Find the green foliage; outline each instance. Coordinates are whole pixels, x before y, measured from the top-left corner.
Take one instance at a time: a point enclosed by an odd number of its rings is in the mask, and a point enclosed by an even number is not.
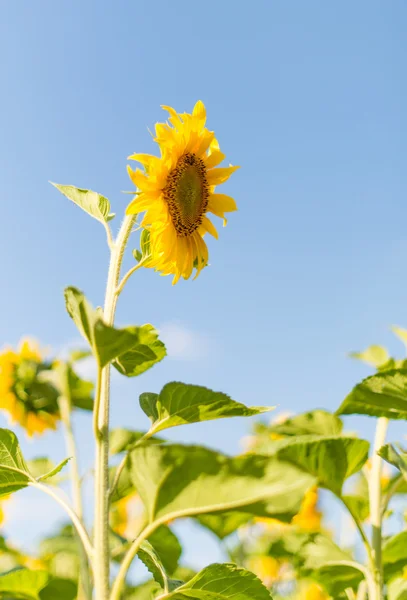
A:
[[[77,596],[77,585],[71,581],[59,578],[52,578],[49,582],[40,592],[39,596],[41,600],[76,600]]]
[[[268,407],[255,407],[249,408],[244,405],[233,400],[225,394],[220,392],[215,392],[202,386],[192,385],[176,382],[172,382],[165,385],[159,394],[151,393],[143,393],[140,397],[140,406],[151,421],[152,425],[149,431],[150,435],[169,428],[185,424],[236,416],[251,416],[272,410]]]
[[[356,352],[350,353],[351,357],[359,360],[369,365],[374,367],[379,368],[384,365],[389,361],[390,357],[386,348],[378,345],[371,345],[365,350],[361,352]]]
[[[65,291],[66,309],[81,333],[89,343],[93,353],[101,368],[112,362],[123,375],[132,376],[140,374],[161,360],[165,354],[165,348],[162,343],[157,340],[157,333],[151,325],[137,326],[118,329],[108,325],[104,322],[100,311],[93,308],[80,291],[73,287],[69,287]]]
[[[343,402],[338,411],[338,415],[360,414],[378,417],[386,417],[390,419],[407,419],[407,369],[393,369],[380,372],[363,380],[361,383],[357,384]]]
[[[166,591],[171,591],[184,582],[176,580],[172,580],[168,575],[159,555],[148,541],[142,543],[138,553],[139,557],[153,576],[154,580]]]
[[[396,575],[402,573],[407,564],[407,531],[402,532],[393,536],[386,540],[383,546],[383,559],[385,580],[388,580],[392,578]]]
[[[367,441],[352,437],[338,436],[314,436],[308,435],[267,442],[255,449],[260,453],[269,455],[294,464],[298,467],[317,478],[320,485],[340,496],[344,481],[359,470],[367,460],[368,456],[369,445]]]
[[[337,416],[332,414],[324,410],[319,409],[297,415],[288,419],[281,423],[272,423],[266,427],[267,432],[285,436],[320,435],[324,436],[341,434],[343,426],[341,419]]]
[[[51,479],[55,477],[67,464],[71,458],[72,457],[69,457],[60,462],[60,463],[44,474],[38,477],[38,481],[43,481]]]
[[[383,447],[379,450],[379,455],[385,460],[389,463],[396,467],[401,473],[405,480],[407,481],[407,452],[398,452],[392,444],[388,444]]]
[[[314,483],[315,479],[292,465],[266,457],[252,455],[235,458],[231,458],[199,446],[165,445],[150,444],[137,446],[130,454],[130,475],[134,485],[143,501],[149,523],[166,521],[177,518],[238,509],[254,514],[265,515],[277,515],[281,519],[290,519],[298,510],[304,493]]]
[[[349,564],[354,562],[351,554],[345,552],[341,549],[330,539],[318,533],[312,540],[302,546],[300,553],[303,560],[302,570],[305,574],[321,584],[332,596],[336,597],[347,588],[355,589],[363,578],[363,574],[357,567],[357,563]]]
[[[11,598],[19,598],[23,600],[42,600],[40,593],[48,582],[49,578],[49,574],[44,571],[31,571],[27,569],[16,569],[0,576],[0,593]]]
[[[137,344],[130,350],[119,355],[113,363],[113,365],[119,372],[128,377],[134,377],[143,373],[166,356],[166,348],[162,341],[158,340],[158,335],[153,326],[147,324],[139,328],[139,339]]]
[[[233,564],[212,564],[201,571],[189,581],[172,592],[160,596],[161,600],[185,600],[192,598],[199,600],[270,600],[271,595],[258,578],[252,573]]]
[[[208,529],[217,536],[221,541],[236,531],[240,527],[247,524],[254,516],[249,513],[234,511],[232,512],[227,512],[199,515],[196,520],[204,527]]]
[[[0,429],[0,497],[5,496],[11,493],[27,486],[30,480],[30,476],[27,465],[24,459],[16,436],[12,431],[5,429]]]
[[[49,182],[55,187],[64,195],[91,216],[102,223],[106,223],[114,217],[114,214],[110,213],[110,204],[109,200],[100,194],[91,190],[81,189],[71,185],[63,185]]]

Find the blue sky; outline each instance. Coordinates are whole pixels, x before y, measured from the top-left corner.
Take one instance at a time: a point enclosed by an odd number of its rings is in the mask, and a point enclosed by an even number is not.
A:
[[[218,242],[209,240],[211,265],[198,279],[171,287],[171,281],[145,269],[131,280],[119,303],[118,324],[152,323],[162,329],[172,356],[137,381],[114,378],[112,409],[112,423],[140,428],[147,424],[137,405],[140,391],[156,391],[170,379],[203,384],[249,404],[279,404],[280,410],[303,411],[317,406],[334,410],[354,384],[370,371],[347,358],[346,352],[380,342],[401,354],[404,350],[388,330],[391,323],[407,327],[406,230],[407,83],[405,78],[407,6],[402,0],[343,2],[257,0],[253,3],[165,1],[88,2],[43,0],[38,3],[3,2],[0,11],[0,52],[2,64],[0,183],[2,226],[0,239],[3,291],[0,296],[1,342],[16,343],[23,334],[31,334],[58,351],[79,340],[73,325],[64,310],[63,290],[68,284],[82,288],[94,304],[102,304],[108,257],[103,228],[56,192],[48,180],[94,189],[109,197],[114,211],[121,215],[129,198],[120,192],[132,188],[126,173],[126,157],[133,152],[156,152],[147,129],[166,117],[159,105],[168,104],[188,112],[199,98],[207,105],[209,127],[215,130],[229,161],[242,167],[224,187],[238,201],[239,211],[232,215]],[[173,430],[172,439],[206,443],[228,452],[239,451],[239,439],[249,431],[249,421],[234,420]],[[59,436],[50,434],[35,445],[22,440],[27,456],[47,452],[60,459],[65,453]],[[14,516],[6,530],[24,544],[36,538],[38,525]],[[79,415],[76,420],[83,455],[92,456],[89,418]],[[372,421],[355,418],[347,423],[370,437]],[[35,496],[31,501],[46,514],[52,507]],[[208,557],[191,544],[197,563]],[[394,425],[391,436],[401,437],[403,427]],[[201,547],[216,552],[208,538]]]

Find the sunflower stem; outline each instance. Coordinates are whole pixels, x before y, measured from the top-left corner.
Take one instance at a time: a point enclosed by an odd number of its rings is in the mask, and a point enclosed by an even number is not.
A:
[[[81,489],[81,482],[79,473],[76,442],[73,430],[71,418],[72,404],[70,394],[70,389],[67,374],[65,374],[66,378],[65,385],[65,395],[61,395],[58,401],[62,421],[64,428],[64,432],[67,455],[71,457],[70,466],[70,474],[73,504],[74,510],[81,521],[83,520],[83,509]],[[85,549],[80,538],[77,533],[80,562],[80,574],[78,584],[78,600],[90,600],[92,595],[92,587],[89,570],[89,566]]]
[[[381,488],[382,460],[378,452],[385,442],[389,421],[386,417],[380,417],[377,422],[372,459],[372,465],[369,482],[370,517],[372,528],[372,555],[374,566],[374,593],[371,594],[369,600],[382,600],[383,596],[383,578],[382,555],[382,503],[381,498],[382,492]]]
[[[109,451],[109,409],[110,387],[110,366],[108,365],[101,370],[98,379],[98,390],[95,402],[95,413],[94,417],[96,446],[95,477],[95,600],[108,600],[110,584],[109,513],[109,467],[108,463]],[[116,289],[118,285],[124,251],[135,220],[134,214],[125,217],[115,242],[111,244],[111,254],[106,289],[104,309],[104,320],[109,325],[113,325],[114,321],[117,299]]]

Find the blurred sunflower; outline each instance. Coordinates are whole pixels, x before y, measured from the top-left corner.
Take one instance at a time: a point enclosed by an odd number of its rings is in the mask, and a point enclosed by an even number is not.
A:
[[[23,339],[17,351],[7,348],[0,354],[0,408],[8,412],[12,422],[17,422],[25,429],[28,435],[41,434],[47,429],[56,429],[57,422],[60,418],[57,400],[58,395],[54,387],[46,381],[41,379],[41,373],[49,367],[44,363],[38,345],[31,340]]]
[[[304,600],[328,600],[329,596],[327,594],[319,585],[315,583],[310,583],[307,587],[303,594],[301,594],[301,598],[304,598]]]
[[[292,524],[296,526],[303,531],[316,532],[321,530],[322,513],[318,509],[318,490],[316,486],[306,492],[299,512],[292,520]]]
[[[113,530],[123,538],[131,538],[136,537],[141,524],[143,511],[143,505],[136,491],[113,503],[111,514],[111,526]]]
[[[235,200],[229,196],[215,193],[215,186],[224,183],[238,167],[234,166],[216,168],[226,156],[220,151],[215,135],[205,127],[206,119],[206,111],[202,102],[198,100],[191,114],[186,113],[178,114],[172,107],[162,106],[168,111],[170,123],[157,123],[156,128],[156,140],[162,153],[160,157],[143,154],[134,154],[128,158],[143,165],[145,171],[128,169],[130,177],[140,191],[127,208],[127,214],[146,213],[141,224],[150,233],[150,258],[145,266],[154,268],[164,275],[173,274],[173,285],[182,277],[186,280],[190,277],[195,267],[197,276],[208,263],[208,250],[203,238],[207,232],[217,239],[217,230],[206,214],[211,213],[226,220],[225,213],[237,210]]]

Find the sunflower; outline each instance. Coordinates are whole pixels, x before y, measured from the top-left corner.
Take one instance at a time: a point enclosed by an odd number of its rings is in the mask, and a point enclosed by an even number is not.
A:
[[[173,285],[182,277],[187,280],[196,268],[196,277],[208,263],[208,250],[203,237],[207,232],[217,239],[218,235],[216,228],[206,215],[211,213],[223,219],[226,226],[225,213],[237,210],[235,200],[227,195],[215,193],[215,186],[224,183],[239,166],[217,167],[225,158],[213,133],[206,128],[206,111],[202,102],[198,100],[191,114],[186,113],[178,114],[172,107],[162,106],[169,112],[169,123],[158,123],[155,128],[156,134],[155,141],[160,145],[161,157],[136,153],[128,158],[143,165],[145,171],[128,169],[130,177],[139,191],[134,199],[127,208],[127,214],[145,213],[141,224],[150,234],[150,256],[145,266],[154,268],[164,275],[173,274]]]
[[[42,434],[46,429],[56,429],[56,425],[59,418],[59,414],[56,390],[51,385],[41,378],[41,372],[48,367],[43,363],[38,344],[25,338],[21,342],[17,351],[7,348],[0,355],[0,408],[8,412],[12,421],[20,424],[31,437],[34,433]]]
[[[299,513],[293,518],[292,523],[304,531],[316,532],[321,530],[322,513],[318,509],[318,490],[316,486],[306,492]]]

